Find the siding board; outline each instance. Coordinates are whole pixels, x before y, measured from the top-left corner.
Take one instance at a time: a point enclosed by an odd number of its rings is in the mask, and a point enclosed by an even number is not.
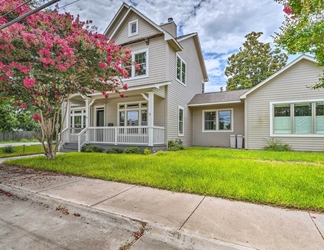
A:
[[[245,103],[247,110],[247,117],[248,125],[246,130],[247,132],[247,141],[246,147],[250,149],[259,149],[267,145],[266,140],[270,139],[270,102],[285,101],[293,101],[317,99],[324,99],[324,90],[322,89],[315,90],[310,87],[313,86],[318,82],[318,78],[322,75],[322,69],[316,66],[316,64],[304,59],[294,65],[258,89],[248,95]],[[293,150],[306,151],[324,151],[324,138],[314,137],[295,137],[276,136],[275,138],[280,139],[283,143],[287,143],[291,146]]]

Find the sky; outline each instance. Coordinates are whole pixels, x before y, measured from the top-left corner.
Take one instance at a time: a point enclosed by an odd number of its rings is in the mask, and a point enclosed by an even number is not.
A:
[[[272,43],[275,32],[279,32],[279,28],[284,20],[283,6],[272,0],[163,0],[87,0],[61,0],[58,4],[62,11],[70,12],[71,14],[80,16],[81,20],[92,20],[94,25],[98,27],[98,32],[103,33],[106,28],[122,4],[124,2],[135,7],[135,8],[157,24],[166,23],[168,18],[172,17],[178,28],[178,35],[189,34],[187,33],[198,32],[199,37],[204,56],[209,79],[205,86],[205,92],[218,92],[222,86],[226,90],[226,78],[224,72],[227,62],[228,57],[239,50],[245,40],[245,35],[253,31],[263,33],[259,40],[262,42],[268,42]]]

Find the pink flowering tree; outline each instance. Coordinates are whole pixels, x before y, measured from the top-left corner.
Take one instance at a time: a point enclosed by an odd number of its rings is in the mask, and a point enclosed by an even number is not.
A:
[[[324,45],[323,41],[324,33],[324,0],[277,0],[275,1],[283,5],[283,11],[286,17],[285,21],[280,29],[280,32],[276,34],[275,41],[278,45],[287,50],[290,54],[303,53],[310,53],[317,59],[319,66],[324,66]],[[324,78],[323,76],[314,88],[324,88]]]
[[[121,78],[128,78],[128,70],[121,65],[132,65],[131,52],[120,47],[103,35],[92,32],[88,29],[91,22],[82,22],[68,13],[62,14],[55,11],[40,11],[28,17],[20,23],[14,24],[0,31],[0,91],[3,98],[9,97],[15,99],[16,105],[26,109],[30,104],[38,111],[32,116],[41,126],[42,136],[41,140],[46,158],[54,159],[57,151],[58,135],[63,122],[60,118],[62,103],[69,101],[69,95],[77,93],[85,94],[100,91],[107,98],[109,92],[117,92],[122,85]],[[0,26],[31,10],[31,6],[25,5],[0,18]],[[23,0],[3,0],[0,6],[0,16],[15,8],[24,2]],[[53,138],[57,143],[53,147]],[[126,84],[123,89],[128,89]]]

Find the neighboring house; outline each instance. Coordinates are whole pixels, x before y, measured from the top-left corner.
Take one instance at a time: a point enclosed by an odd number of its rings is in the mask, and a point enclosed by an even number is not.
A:
[[[169,140],[181,140],[185,145],[189,146],[193,144],[192,118],[192,111],[187,105],[194,95],[202,92],[204,82],[209,81],[197,33],[177,37],[177,27],[171,17],[166,24],[157,25],[133,7],[123,3],[104,33],[108,37],[115,40],[116,44],[132,49],[133,59],[140,65],[141,69],[137,70],[133,67],[131,71],[131,78],[123,80],[130,88],[124,92],[125,98],[121,98],[118,94],[112,92],[107,100],[101,93],[90,94],[86,97],[78,94],[71,97],[68,105],[65,126],[61,136],[64,147],[68,149],[68,143],[74,147],[78,146],[79,151],[83,144],[98,145],[105,148],[120,146],[142,146],[154,149],[164,148]]]
[[[293,150],[312,151],[324,151],[324,89],[314,89],[312,88],[323,74],[323,68],[317,67],[315,60],[311,57],[304,55],[296,59],[285,67],[262,82],[249,90],[242,90],[214,93],[198,94],[189,102],[188,106],[192,109],[193,117],[193,145],[205,146],[230,147],[230,135],[244,135],[244,147],[247,149],[259,149],[263,147],[267,144],[266,140],[273,138],[278,139],[285,143],[289,144]]]

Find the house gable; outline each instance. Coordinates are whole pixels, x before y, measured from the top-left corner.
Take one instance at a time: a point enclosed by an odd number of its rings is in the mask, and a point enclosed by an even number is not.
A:
[[[125,3],[123,4],[117,13],[114,17],[112,21],[105,30],[104,35],[112,39],[116,40],[116,44],[122,44],[126,42],[131,42],[132,40],[149,39],[153,36],[153,37],[158,34],[162,34],[165,40],[178,51],[182,50],[181,46],[172,35],[165,30],[161,27],[152,21],[136,9],[134,7],[130,6]],[[138,35],[129,37],[128,32],[129,22],[137,19],[135,18],[139,18],[138,23]],[[134,39],[128,39],[132,37]]]
[[[273,77],[270,77],[261,84],[258,88],[254,88],[240,97],[245,97],[245,128],[246,148],[251,149],[259,149],[265,146],[267,140],[273,137],[280,140],[284,143],[289,144],[293,150],[316,151],[323,150],[323,138],[324,134],[317,132],[318,129],[316,120],[319,119],[315,111],[317,103],[324,103],[324,89],[318,89],[316,90],[312,88],[318,81],[323,72],[321,68],[316,65],[316,61],[312,58],[307,56],[301,56],[283,69]],[[280,119],[281,115],[274,115],[275,106],[280,107],[288,106],[288,111],[281,117],[285,117],[288,113],[287,118]],[[301,114],[295,113],[297,107],[302,105],[309,107],[310,115]],[[300,132],[300,126],[308,128],[310,130]]]

